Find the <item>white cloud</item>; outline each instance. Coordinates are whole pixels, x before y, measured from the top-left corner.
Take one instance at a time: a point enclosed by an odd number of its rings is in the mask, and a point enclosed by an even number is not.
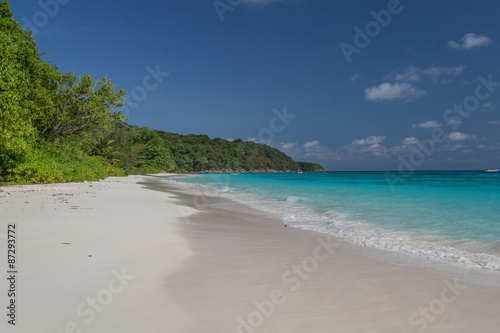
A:
[[[500,125],[500,121],[489,121],[490,124],[496,125]]]
[[[447,75],[456,76],[460,74],[467,68],[463,65],[453,67],[430,67],[426,69],[420,69],[416,67],[412,66],[408,67],[403,73],[398,73],[392,72],[384,77],[389,78],[399,82],[413,83],[422,81],[422,76],[427,76],[433,79],[434,82],[438,82],[437,81],[441,75]],[[442,80],[443,83],[449,82],[451,80]]]
[[[456,119],[452,119],[448,121],[447,120],[447,125],[453,126],[456,125],[460,125],[462,123],[461,120]]]
[[[465,148],[465,145],[461,144],[442,144],[444,145],[440,145],[438,148],[439,151],[455,151],[460,149]]]
[[[453,132],[449,134],[448,137],[451,141],[455,141],[472,140],[476,138],[476,137],[472,135],[460,132]]]
[[[366,138],[355,139],[351,144],[341,148],[346,152],[346,157],[349,156],[349,158],[355,158],[368,153],[374,156],[381,157],[388,155],[388,149],[380,143],[387,138],[384,136],[370,136]]]
[[[281,146],[282,148],[287,150],[295,148],[297,144],[295,143],[281,143]]]
[[[389,76],[393,76],[394,80],[398,81],[409,82],[419,82],[421,79],[420,74],[420,70],[413,66],[410,66],[409,68],[404,71],[406,72],[392,74]]]
[[[370,87],[365,89],[365,98],[370,101],[399,100],[410,100],[423,95],[426,95],[426,92],[417,88],[411,84],[407,83],[396,83],[392,84],[388,82],[385,82],[376,87]]]
[[[366,153],[370,153],[375,156],[380,157],[387,156],[388,150],[386,147],[379,144],[374,144],[367,147],[364,147],[364,149],[362,151]]]
[[[337,153],[332,150],[328,147],[322,146],[318,140],[307,142],[302,146],[303,150],[304,156],[308,158],[314,158],[324,160],[336,160],[340,159]]]
[[[415,137],[408,137],[401,141],[401,144],[406,145],[414,145],[419,143],[421,141]]]
[[[319,145],[319,141],[317,140],[313,140],[315,141],[311,141],[304,144],[303,147],[306,149],[308,149]]]
[[[427,75],[433,77],[437,77],[443,74],[451,75],[455,76],[460,74],[464,71],[466,67],[463,65],[459,65],[461,66],[451,67],[431,67],[427,69],[422,70],[422,75]]]
[[[427,95],[426,91],[420,89],[413,84],[422,81],[424,76],[425,77],[431,78],[434,83],[438,83],[439,79],[441,83],[447,83],[451,82],[451,78],[441,78],[445,75],[450,76],[457,76],[465,70],[464,64],[459,66],[451,67],[431,67],[424,69],[420,69],[414,66],[408,67],[403,73],[394,72],[394,71],[384,77],[395,82],[396,83],[385,82],[377,86],[370,87],[365,89],[365,98],[370,101],[399,100],[404,100],[408,101],[420,96]]]
[[[486,150],[499,150],[500,148],[500,143],[496,143],[494,144],[488,145],[482,144],[478,146],[479,149]]]
[[[378,144],[384,140],[385,140],[386,137],[384,136],[370,136],[365,139],[357,139],[352,142],[353,145],[369,145]]]
[[[448,46],[452,48],[469,49],[476,47],[487,46],[493,44],[493,42],[489,37],[481,35],[477,35],[473,33],[467,33],[458,41],[460,42],[450,41],[448,42]]]
[[[359,77],[359,75],[358,74],[354,74],[351,78],[351,79],[352,82],[356,81]]]
[[[304,143],[306,144],[299,144],[295,142],[291,143],[282,143],[272,146],[282,151],[293,158],[297,160],[311,159],[326,160],[337,160],[341,159],[337,153],[328,147],[322,146],[319,140],[315,140]]]
[[[491,112],[496,110],[496,105],[495,103],[487,102],[483,104],[480,111],[483,112]]]
[[[303,143],[292,142],[273,144],[272,146],[282,151],[296,160],[338,160],[352,160],[391,159],[403,154],[408,154],[421,149],[422,141],[416,137],[406,137],[396,144],[386,146],[382,144],[386,140],[386,136],[378,135],[374,135],[364,138],[359,138],[355,139],[349,144],[336,148],[330,148],[322,145],[319,140],[313,140]],[[465,140],[477,140],[476,136],[470,134],[459,132],[453,132],[448,135],[448,143],[441,144],[436,146],[436,150],[441,152],[452,151],[472,152],[472,148],[465,145]],[[500,149],[500,143],[491,146],[479,145],[477,148],[484,150],[493,150]]]
[[[371,136],[366,138],[353,140],[353,143],[334,149],[322,145],[319,140],[313,140],[303,144],[295,143],[282,143],[274,146],[296,160],[306,160],[310,159],[325,160],[348,160],[365,158],[369,158],[370,156],[381,157],[387,157],[390,153],[388,148],[379,143],[386,138],[383,136]]]
[[[408,137],[404,139],[401,142],[394,146],[389,149],[389,151],[393,154],[398,154],[409,153],[417,149],[416,146],[420,141],[418,138],[414,137]]]
[[[437,128],[442,126],[442,124],[437,121],[434,120],[432,121],[423,122],[419,124],[414,124],[413,123],[412,128]]]

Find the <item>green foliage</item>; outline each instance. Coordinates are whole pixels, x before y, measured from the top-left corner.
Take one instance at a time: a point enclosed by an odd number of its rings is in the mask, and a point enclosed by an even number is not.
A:
[[[110,176],[124,176],[123,170],[109,164],[104,157],[96,156],[91,156],[84,154],[80,148],[76,146],[76,141],[74,137],[73,140],[67,140],[54,143],[48,143],[36,149],[30,149],[22,156],[12,156],[11,158],[16,161],[10,167],[3,181],[13,184],[38,184],[51,183],[74,182],[103,179]]]
[[[280,171],[301,169],[306,171],[321,170],[321,165],[297,162],[278,150],[265,145],[237,140],[231,142],[219,138],[211,139],[204,135],[182,135],[157,131],[144,127],[129,126],[123,123],[126,117],[121,113],[112,110],[123,105],[125,90],[116,90],[114,85],[107,77],[96,81],[93,75],[78,76],[74,73],[63,74],[54,66],[42,60],[31,33],[26,31],[13,19],[9,1],[0,1],[0,182],[19,184],[66,182],[78,182],[128,174],[156,173],[160,171],[247,170],[276,170]]]
[[[102,136],[102,133],[90,138],[89,142],[94,142],[92,145],[94,154],[104,156],[112,163],[126,171],[127,174],[134,174],[157,173],[161,171],[170,171],[174,170],[174,162],[171,153],[160,136],[153,130],[146,127],[127,126],[122,124],[117,126],[114,131]]]
[[[124,172],[106,161],[110,154],[109,150],[95,151],[76,142],[66,144],[75,138],[71,134],[86,136],[90,132],[105,132],[126,118],[119,112],[112,112],[114,108],[122,106],[125,90],[116,91],[110,79],[94,80],[94,76],[85,74],[79,78],[73,73],[63,74],[54,66],[47,62],[43,61],[30,32],[25,31],[13,18],[9,1],[0,1],[0,181],[19,183],[39,183],[92,180]]]
[[[127,118],[120,112],[111,112],[112,109],[123,106],[123,97],[126,93],[124,90],[114,91],[115,86],[107,77],[102,80],[95,80],[93,75],[84,74],[82,77],[78,77],[73,73],[69,73],[61,77],[59,90],[55,96],[53,112],[47,114],[44,120],[39,125],[43,134],[50,138],[62,134],[74,134],[84,129],[91,130],[97,127],[104,131],[112,129],[119,122]]]
[[[115,160],[116,153],[114,149],[113,145],[115,141],[111,138],[111,134],[103,133],[97,133],[93,136],[89,138],[86,142],[90,150],[91,155],[101,156],[105,157],[107,161],[113,164]]]
[[[137,130],[136,142],[147,146],[144,153],[146,162],[143,166],[148,173],[156,173],[160,171],[172,171],[175,166],[173,158],[170,151],[166,148],[165,143],[159,135],[153,130],[146,127],[142,127]]]
[[[299,168],[297,169],[304,171],[324,171],[324,169],[320,164],[308,162],[298,162]]]
[[[252,142],[246,142],[240,139],[231,142],[220,138],[212,139],[205,135],[183,135],[172,133],[168,133],[161,131],[157,131],[165,141],[168,147],[172,150],[176,171],[183,172],[198,172],[207,170],[218,171],[230,170],[237,171],[243,170],[248,171],[260,170],[293,171],[301,169],[305,171],[313,171],[324,170],[320,165],[304,162],[297,163],[291,158],[282,152],[269,146]]]
[[[27,32],[13,19],[9,1],[1,1],[0,6],[0,146],[7,149],[12,148],[20,150],[27,148],[27,140],[35,131],[34,122],[44,117],[45,113],[52,108],[52,98],[57,89],[57,79],[61,76],[55,67],[41,60],[35,43],[31,37],[31,33]]]

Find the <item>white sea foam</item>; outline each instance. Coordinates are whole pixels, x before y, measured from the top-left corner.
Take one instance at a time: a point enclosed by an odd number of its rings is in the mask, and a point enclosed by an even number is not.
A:
[[[354,221],[349,221],[347,215],[334,211],[330,211],[320,214],[299,203],[301,198],[289,197],[284,201],[264,200],[245,193],[232,192],[225,186],[219,188],[195,184],[180,183],[203,193],[217,194],[226,198],[242,203],[259,210],[279,215],[288,226],[324,233],[331,234],[357,244],[371,248],[386,250],[417,256],[431,260],[469,267],[500,271],[500,257],[489,253],[477,253],[478,250],[500,247],[500,243],[486,245],[466,240],[459,241],[445,239],[422,233],[398,231],[376,228]],[[167,180],[167,182],[178,183],[173,180]],[[457,248],[457,247],[466,248],[467,250]]]

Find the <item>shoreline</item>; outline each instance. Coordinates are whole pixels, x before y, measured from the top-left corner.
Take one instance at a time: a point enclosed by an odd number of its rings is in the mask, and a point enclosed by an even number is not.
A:
[[[297,173],[297,170],[282,170],[266,169],[244,170],[233,170],[230,169],[226,170],[213,170],[195,171],[191,171],[183,173],[174,173],[174,175],[179,176],[185,175],[208,174],[242,174],[265,173]],[[325,170],[316,170],[312,171],[302,171],[305,172],[314,172],[312,173],[321,172],[330,172]]]
[[[153,177],[135,176],[78,184],[60,184],[23,187],[7,192],[5,187],[0,188],[1,207],[5,223],[19,224],[19,329],[26,332],[44,331],[53,332],[104,332],[227,332],[318,332],[497,332],[500,321],[498,317],[500,288],[455,280],[453,274],[385,262],[363,254],[360,247],[333,237],[295,228],[285,228],[278,217],[223,198],[202,196],[183,187],[160,182]],[[88,304],[93,299],[101,311]],[[5,259],[0,266],[4,271]]]
[[[249,194],[234,192],[228,192],[212,186],[179,181],[174,178],[168,182],[200,192],[202,196],[214,194],[251,207],[257,210],[280,215],[284,223],[291,227],[327,234],[331,234],[352,243],[365,247],[373,252],[379,251],[380,257],[391,258],[395,263],[413,261],[418,262],[422,266],[429,267],[446,266],[450,265],[462,270],[477,269],[487,275],[488,284],[500,280],[500,257],[497,252],[493,253],[487,251],[489,246],[495,246],[495,244],[483,244],[470,240],[460,239],[456,240],[425,233],[379,228],[360,222],[353,222],[340,217],[335,219],[334,225],[329,223],[331,218],[310,210],[307,206],[299,205],[290,206],[288,202],[277,201],[270,205],[268,201]],[[226,187],[228,180],[220,180],[222,188]],[[191,175],[183,175],[188,178]],[[183,177],[181,174],[176,177]],[[500,281],[496,284],[500,286]]]
[[[192,312],[197,313],[204,327],[211,327],[213,332],[364,332],[416,332],[423,328],[430,332],[466,332],[473,331],[496,332],[499,323],[492,311],[499,311],[500,305],[491,295],[500,295],[500,288],[476,284],[454,279],[463,276],[463,270],[442,271],[386,262],[363,253],[364,248],[334,237],[306,230],[284,227],[278,216],[256,210],[239,203],[215,196],[205,196],[202,201],[197,193],[185,187],[169,184],[160,186],[166,191],[180,196],[184,205],[202,210],[189,218],[189,223],[183,225],[183,235],[198,255],[188,259],[183,269],[169,278],[170,294]],[[452,284],[467,289],[450,304],[441,300],[441,295]],[[419,311],[430,304],[445,304],[442,312],[428,320]],[[218,310],[218,320],[214,320],[214,314],[208,310],[212,305],[210,299],[225,304],[224,311]],[[202,298],[193,297],[190,290],[193,285],[204,285]],[[318,245],[332,244],[331,252],[317,253]],[[471,305],[482,308],[472,316],[467,313]],[[194,326],[181,332],[195,331]]]

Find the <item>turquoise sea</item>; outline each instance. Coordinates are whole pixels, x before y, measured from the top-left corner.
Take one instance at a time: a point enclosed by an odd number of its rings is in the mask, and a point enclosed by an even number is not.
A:
[[[337,172],[245,174],[210,174],[176,177],[174,181],[190,184],[200,190],[220,195],[241,202],[258,209],[279,214],[285,223],[290,226],[336,235],[352,242],[375,248],[412,254],[434,260],[487,269],[500,270],[500,173],[485,173],[481,171],[427,171],[403,174],[382,172]]]

